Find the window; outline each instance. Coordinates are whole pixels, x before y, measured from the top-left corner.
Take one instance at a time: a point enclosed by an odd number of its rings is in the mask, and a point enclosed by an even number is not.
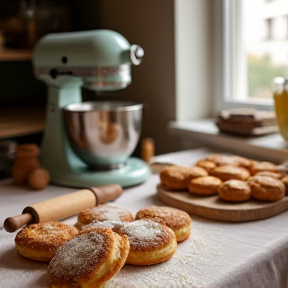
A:
[[[220,35],[217,40],[221,47],[220,51],[222,62],[222,72],[217,80],[221,83],[221,89],[218,89],[218,93],[216,109],[219,110],[224,108],[241,107],[247,106],[262,109],[269,110],[273,109],[273,79],[278,76],[288,77],[288,56],[287,19],[288,9],[287,0],[276,0],[272,1],[262,0],[223,0],[221,3],[221,20],[222,18],[221,32],[215,35]]]
[[[272,31],[273,19],[271,18],[266,18],[268,19],[264,19],[265,25],[265,34],[264,38],[268,39],[266,40],[272,39]]]
[[[288,13],[286,16],[286,37],[288,40]]]

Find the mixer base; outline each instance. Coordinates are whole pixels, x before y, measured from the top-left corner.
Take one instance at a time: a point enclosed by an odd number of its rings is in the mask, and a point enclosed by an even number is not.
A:
[[[149,167],[146,162],[140,159],[131,157],[128,158],[125,166],[121,168],[108,171],[92,171],[88,170],[86,166],[73,167],[73,172],[68,172],[62,173],[59,171],[53,174],[51,178],[51,183],[67,187],[72,187],[83,188],[104,185],[113,184],[113,183],[121,185],[123,187],[127,187],[139,184],[147,180],[151,173]]]

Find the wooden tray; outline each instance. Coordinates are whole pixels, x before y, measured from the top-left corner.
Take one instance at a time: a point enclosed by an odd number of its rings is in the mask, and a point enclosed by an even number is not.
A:
[[[188,192],[178,192],[169,191],[161,184],[157,185],[158,196],[166,205],[183,210],[190,214],[192,214],[206,218],[216,220],[234,222],[257,220],[268,218],[288,210],[288,196],[279,201],[273,202],[268,202],[252,200],[242,203],[230,203],[222,200],[217,196],[202,197],[198,196],[195,196]]]

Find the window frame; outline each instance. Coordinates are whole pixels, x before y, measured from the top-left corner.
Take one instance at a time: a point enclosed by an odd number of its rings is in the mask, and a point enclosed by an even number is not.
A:
[[[261,110],[273,110],[274,108],[273,101],[264,99],[259,100],[255,99],[251,99],[247,100],[247,97],[240,97],[246,89],[245,82],[247,86],[245,61],[241,61],[241,57],[244,57],[244,51],[240,41],[242,33],[239,23],[236,21],[240,21],[240,17],[235,17],[235,15],[241,16],[241,7],[238,0],[219,0],[214,2],[214,30],[215,56],[215,72],[214,70],[215,81],[214,85],[216,93],[214,101],[214,113],[221,111],[219,110],[241,107],[253,108]],[[237,59],[237,64],[236,62],[232,59]]]

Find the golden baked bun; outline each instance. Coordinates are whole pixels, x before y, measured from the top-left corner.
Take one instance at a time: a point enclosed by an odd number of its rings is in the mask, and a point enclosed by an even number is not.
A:
[[[251,170],[251,175],[254,175],[258,173],[258,172],[265,171],[275,172],[279,172],[278,164],[277,166],[276,164],[269,162],[266,161],[258,162],[255,161],[252,166],[250,172]]]
[[[250,172],[246,169],[245,168],[231,165],[222,165],[224,166],[219,166],[214,169],[210,172],[210,175],[221,179],[222,181],[226,181],[232,179],[243,180],[243,181],[247,179],[250,175]]]
[[[109,228],[113,230],[115,232],[114,230],[118,230],[114,227],[121,227],[123,226],[123,222],[122,221],[112,220],[108,220],[102,221],[94,220],[88,224],[82,226],[82,227],[81,231],[93,228]]]
[[[221,183],[222,183],[221,179],[218,178],[213,176],[202,176],[204,177],[199,177],[191,180],[188,185],[188,190],[190,193],[202,196],[206,196],[217,195],[218,193],[218,188]]]
[[[195,166],[201,167],[201,168],[205,169],[208,173],[217,166],[215,162],[208,160],[203,159],[198,161],[195,164]]]
[[[249,184],[245,181],[232,179],[222,183],[218,188],[219,198],[226,201],[235,202],[241,202],[246,201],[251,199],[251,190]]]
[[[129,222],[134,220],[134,217],[132,213],[128,210],[124,208],[111,204],[102,204],[104,205],[99,205],[92,208],[88,208],[83,210],[79,212],[78,217],[78,221],[77,226],[80,230],[82,225],[84,225],[88,224],[94,220],[102,221],[111,220]]]
[[[125,222],[121,229],[117,229],[118,233],[127,235],[129,239],[130,245],[130,249],[129,254],[126,261],[127,264],[140,265],[150,265],[160,263],[165,261],[171,258],[176,251],[177,245],[176,237],[172,229],[167,226],[157,222],[150,220],[136,220],[132,222]]]
[[[283,173],[278,172],[264,171],[259,171],[261,172],[257,172],[254,176],[267,176],[277,179],[281,179],[283,177]]]
[[[259,176],[254,176],[250,177],[247,181],[249,184],[251,189],[252,195],[253,198],[258,200],[267,201],[277,201],[282,199],[285,195],[285,187],[284,183],[280,180],[267,176],[261,176],[257,175]]]
[[[145,208],[138,211],[135,216],[135,220],[147,219],[158,222],[167,226],[173,230],[175,234],[177,242],[181,242],[185,240],[190,236],[191,230],[191,223],[192,221],[190,215],[184,211],[174,208],[170,207],[158,206],[150,206]]]
[[[237,155],[228,155],[227,157],[231,160],[236,162],[237,164],[237,166],[243,167],[247,169],[248,170],[250,170],[251,167],[254,163],[254,161],[245,157]]]
[[[52,221],[51,222],[47,222],[32,224],[20,230],[17,234],[15,238],[15,244],[17,252],[24,257],[35,261],[44,262],[49,262],[55,254],[58,248],[65,242],[69,240],[78,234],[79,230],[73,227],[66,224]]]
[[[98,228],[90,228],[82,231],[75,237],[61,246],[49,264],[48,269],[49,276],[52,283],[52,288],[91,288],[100,287],[115,275],[124,265],[129,252],[129,241],[126,235],[119,235],[110,229]]]
[[[288,175],[285,175],[282,179],[281,177],[281,181],[285,186],[285,191],[286,191],[285,195],[288,195]]]
[[[217,165],[215,166],[231,165],[236,166],[240,166],[239,161],[238,161],[229,155],[215,154],[211,154],[204,158],[204,159],[215,163]]]
[[[178,166],[174,165],[176,166],[172,166],[164,168],[160,173],[160,179],[161,183],[169,189],[172,190],[186,190],[188,189],[188,185],[191,180],[195,178],[203,176],[207,176],[208,174],[206,170],[200,167],[196,167]]]
[[[175,234],[172,229],[167,226],[152,220],[145,219],[143,220],[136,220],[132,222],[110,221],[94,221],[89,224],[84,226],[82,231],[86,231],[86,227],[97,227],[98,229],[111,228],[115,232],[121,235],[127,235],[130,245],[130,250],[126,262],[127,264],[140,265],[150,265],[160,263],[170,259],[175,252],[177,247],[177,243]]]
[[[249,170],[250,170],[251,166],[253,165],[254,161],[248,158],[243,157],[238,155],[227,155],[215,154],[211,154],[201,160],[204,160],[209,161],[215,163],[216,166],[230,165],[235,166],[243,167]]]

